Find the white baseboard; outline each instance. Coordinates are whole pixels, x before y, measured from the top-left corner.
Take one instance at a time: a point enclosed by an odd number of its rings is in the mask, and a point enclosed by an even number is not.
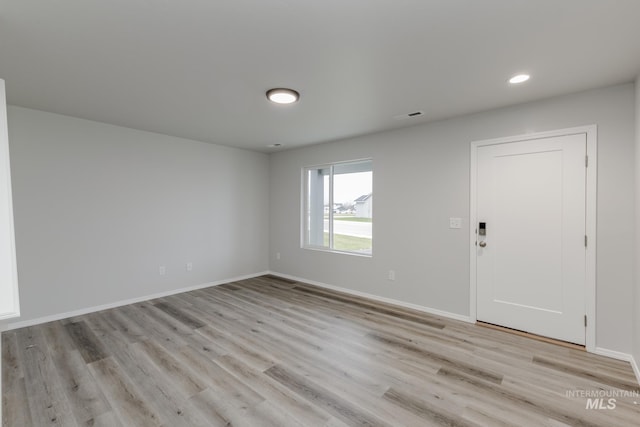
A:
[[[615,359],[629,362],[633,359],[631,354],[625,353],[604,348],[600,347],[596,347],[592,353]]]
[[[172,295],[210,287],[261,276],[270,273],[265,271],[263,272],[235,277],[203,284],[186,287],[138,297],[90,307],[28,320],[10,323],[6,324],[6,330],[11,330],[59,320],[82,315],[122,306],[164,297]]]
[[[307,279],[294,276],[273,271],[271,271],[270,274],[292,280],[332,290],[389,304],[411,309],[446,318],[462,321],[468,323],[476,323],[468,316],[462,315],[406,302],[354,290]]]
[[[635,375],[637,381],[640,386],[640,368],[637,363],[632,354],[625,353],[607,349],[600,347],[596,347],[593,353],[603,356],[612,358],[624,361],[629,362]]]

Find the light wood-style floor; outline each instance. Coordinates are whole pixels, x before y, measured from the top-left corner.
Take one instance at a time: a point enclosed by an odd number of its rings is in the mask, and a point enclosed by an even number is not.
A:
[[[640,397],[620,396],[639,389],[629,364],[483,327],[440,318],[307,285],[266,276],[3,333],[3,426],[13,426],[316,426],[566,426],[640,426]],[[602,408],[587,408],[588,396],[601,392],[604,396]],[[615,409],[606,409],[610,398],[615,398]]]

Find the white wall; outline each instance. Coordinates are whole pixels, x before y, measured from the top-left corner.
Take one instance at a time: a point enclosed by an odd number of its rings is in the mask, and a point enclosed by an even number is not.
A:
[[[634,255],[634,85],[628,84],[570,95],[444,121],[273,154],[270,159],[270,266],[273,271],[463,315],[469,312],[468,216],[469,212],[469,155],[470,141],[594,124],[598,125],[598,183],[597,346],[626,353],[631,353]],[[375,198],[373,258],[367,258],[300,249],[301,168],[308,165],[373,157]],[[462,230],[448,229],[448,217],[465,217]],[[387,280],[388,269],[396,270],[396,281]],[[281,252],[281,260],[275,258],[275,252]]]
[[[22,311],[21,322],[62,313],[268,270],[268,155],[129,129],[17,107],[10,107],[8,116],[13,182],[16,237]],[[159,276],[159,265],[166,265],[166,276]],[[193,272],[187,272],[184,265],[193,262]]]

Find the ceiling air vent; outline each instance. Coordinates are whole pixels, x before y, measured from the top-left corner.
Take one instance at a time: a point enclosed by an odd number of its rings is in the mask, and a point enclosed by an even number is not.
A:
[[[416,111],[406,114],[405,114],[394,116],[394,119],[399,120],[407,119],[412,118],[420,117],[424,115],[425,114],[421,111]]]

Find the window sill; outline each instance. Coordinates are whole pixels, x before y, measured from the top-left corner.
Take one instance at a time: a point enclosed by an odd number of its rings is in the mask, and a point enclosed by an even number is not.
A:
[[[342,251],[334,249],[330,249],[322,247],[306,246],[302,246],[302,249],[319,252],[338,254],[355,256],[357,257],[372,258],[374,254],[370,253],[359,252],[347,251]]]

